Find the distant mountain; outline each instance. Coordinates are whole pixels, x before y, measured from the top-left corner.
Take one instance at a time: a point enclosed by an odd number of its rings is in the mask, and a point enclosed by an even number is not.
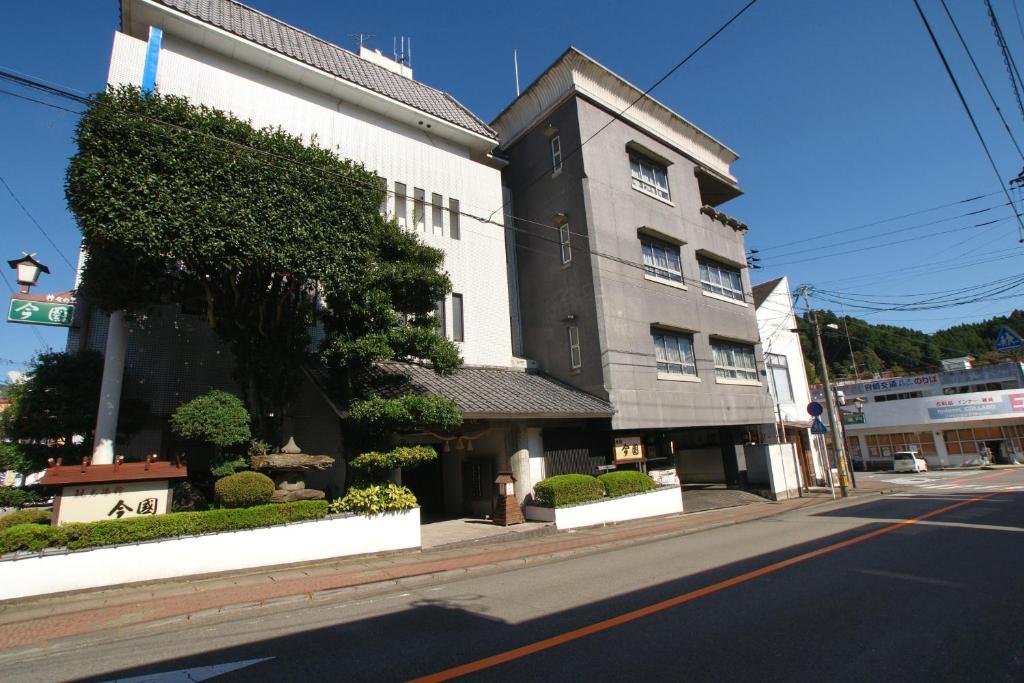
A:
[[[1000,328],[1006,326],[1024,335],[1024,311],[1015,310],[1008,316],[999,316],[981,322],[956,325],[930,334],[904,327],[873,324],[857,318],[839,316],[830,311],[819,312],[822,329],[822,339],[830,371],[834,378],[854,377],[854,372],[851,357],[851,345],[859,376],[863,377],[888,371],[899,373],[927,372],[941,369],[941,360],[964,356],[974,356],[978,365],[1010,359],[1016,354],[999,353],[995,352],[995,338]],[[806,319],[798,318],[798,326],[810,381],[818,382],[818,361],[811,324]],[[830,323],[839,325],[838,331],[827,327]]]

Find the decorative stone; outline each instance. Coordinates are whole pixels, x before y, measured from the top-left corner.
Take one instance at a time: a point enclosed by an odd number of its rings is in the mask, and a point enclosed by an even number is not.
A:
[[[271,498],[271,503],[279,503],[292,502],[302,500],[314,500],[326,498],[324,491],[313,489],[298,489],[294,490],[276,489]]]
[[[322,471],[330,469],[336,460],[332,457],[323,455],[310,455],[299,453],[288,453],[283,452],[264,455],[252,456],[251,465],[254,470],[285,471]]]

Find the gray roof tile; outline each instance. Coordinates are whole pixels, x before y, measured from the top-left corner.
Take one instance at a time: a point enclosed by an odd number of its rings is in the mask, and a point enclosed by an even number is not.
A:
[[[346,80],[475,133],[497,140],[497,133],[451,96],[447,94],[360,58],[355,54],[233,0],[155,0],[161,4],[340,78]]]
[[[476,366],[464,366],[450,376],[439,376],[430,367],[408,363],[391,362],[378,364],[377,369],[379,374],[396,379],[396,384],[381,393],[388,396],[396,396],[408,393],[426,393],[446,396],[454,401],[467,418],[530,417],[565,418],[576,417],[604,418],[611,416],[614,411],[609,403],[544,375],[517,369]]]

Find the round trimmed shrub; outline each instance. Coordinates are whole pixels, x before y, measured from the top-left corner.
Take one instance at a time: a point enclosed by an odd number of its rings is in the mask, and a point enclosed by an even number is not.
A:
[[[582,474],[565,474],[551,477],[540,482],[534,486],[534,500],[539,505],[547,507],[557,507],[598,500],[604,497],[605,489],[599,480],[593,476]]]
[[[225,507],[248,507],[269,502],[276,488],[272,479],[266,475],[256,472],[246,471],[230,475],[216,481],[214,488],[216,501]]]
[[[0,517],[0,529],[4,529],[21,524],[51,524],[52,513],[48,511],[40,509],[26,509],[12,512]]]
[[[656,482],[648,475],[642,472],[633,470],[625,470],[605,473],[597,477],[609,497],[615,497],[649,491],[657,487]]]

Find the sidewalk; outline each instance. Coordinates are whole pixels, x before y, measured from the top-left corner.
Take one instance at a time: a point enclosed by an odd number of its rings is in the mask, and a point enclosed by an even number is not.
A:
[[[304,602],[319,602],[349,595],[448,578],[469,572],[493,572],[590,553],[630,543],[687,534],[750,521],[830,502],[831,496],[815,494],[787,501],[763,503],[544,535],[510,534],[467,547],[461,544],[424,551],[411,551],[171,580],[99,590],[23,599],[0,604],[0,650],[44,645],[55,640],[147,624],[173,622],[188,623],[241,610],[296,606]],[[886,492],[885,486],[862,486],[853,499]]]

